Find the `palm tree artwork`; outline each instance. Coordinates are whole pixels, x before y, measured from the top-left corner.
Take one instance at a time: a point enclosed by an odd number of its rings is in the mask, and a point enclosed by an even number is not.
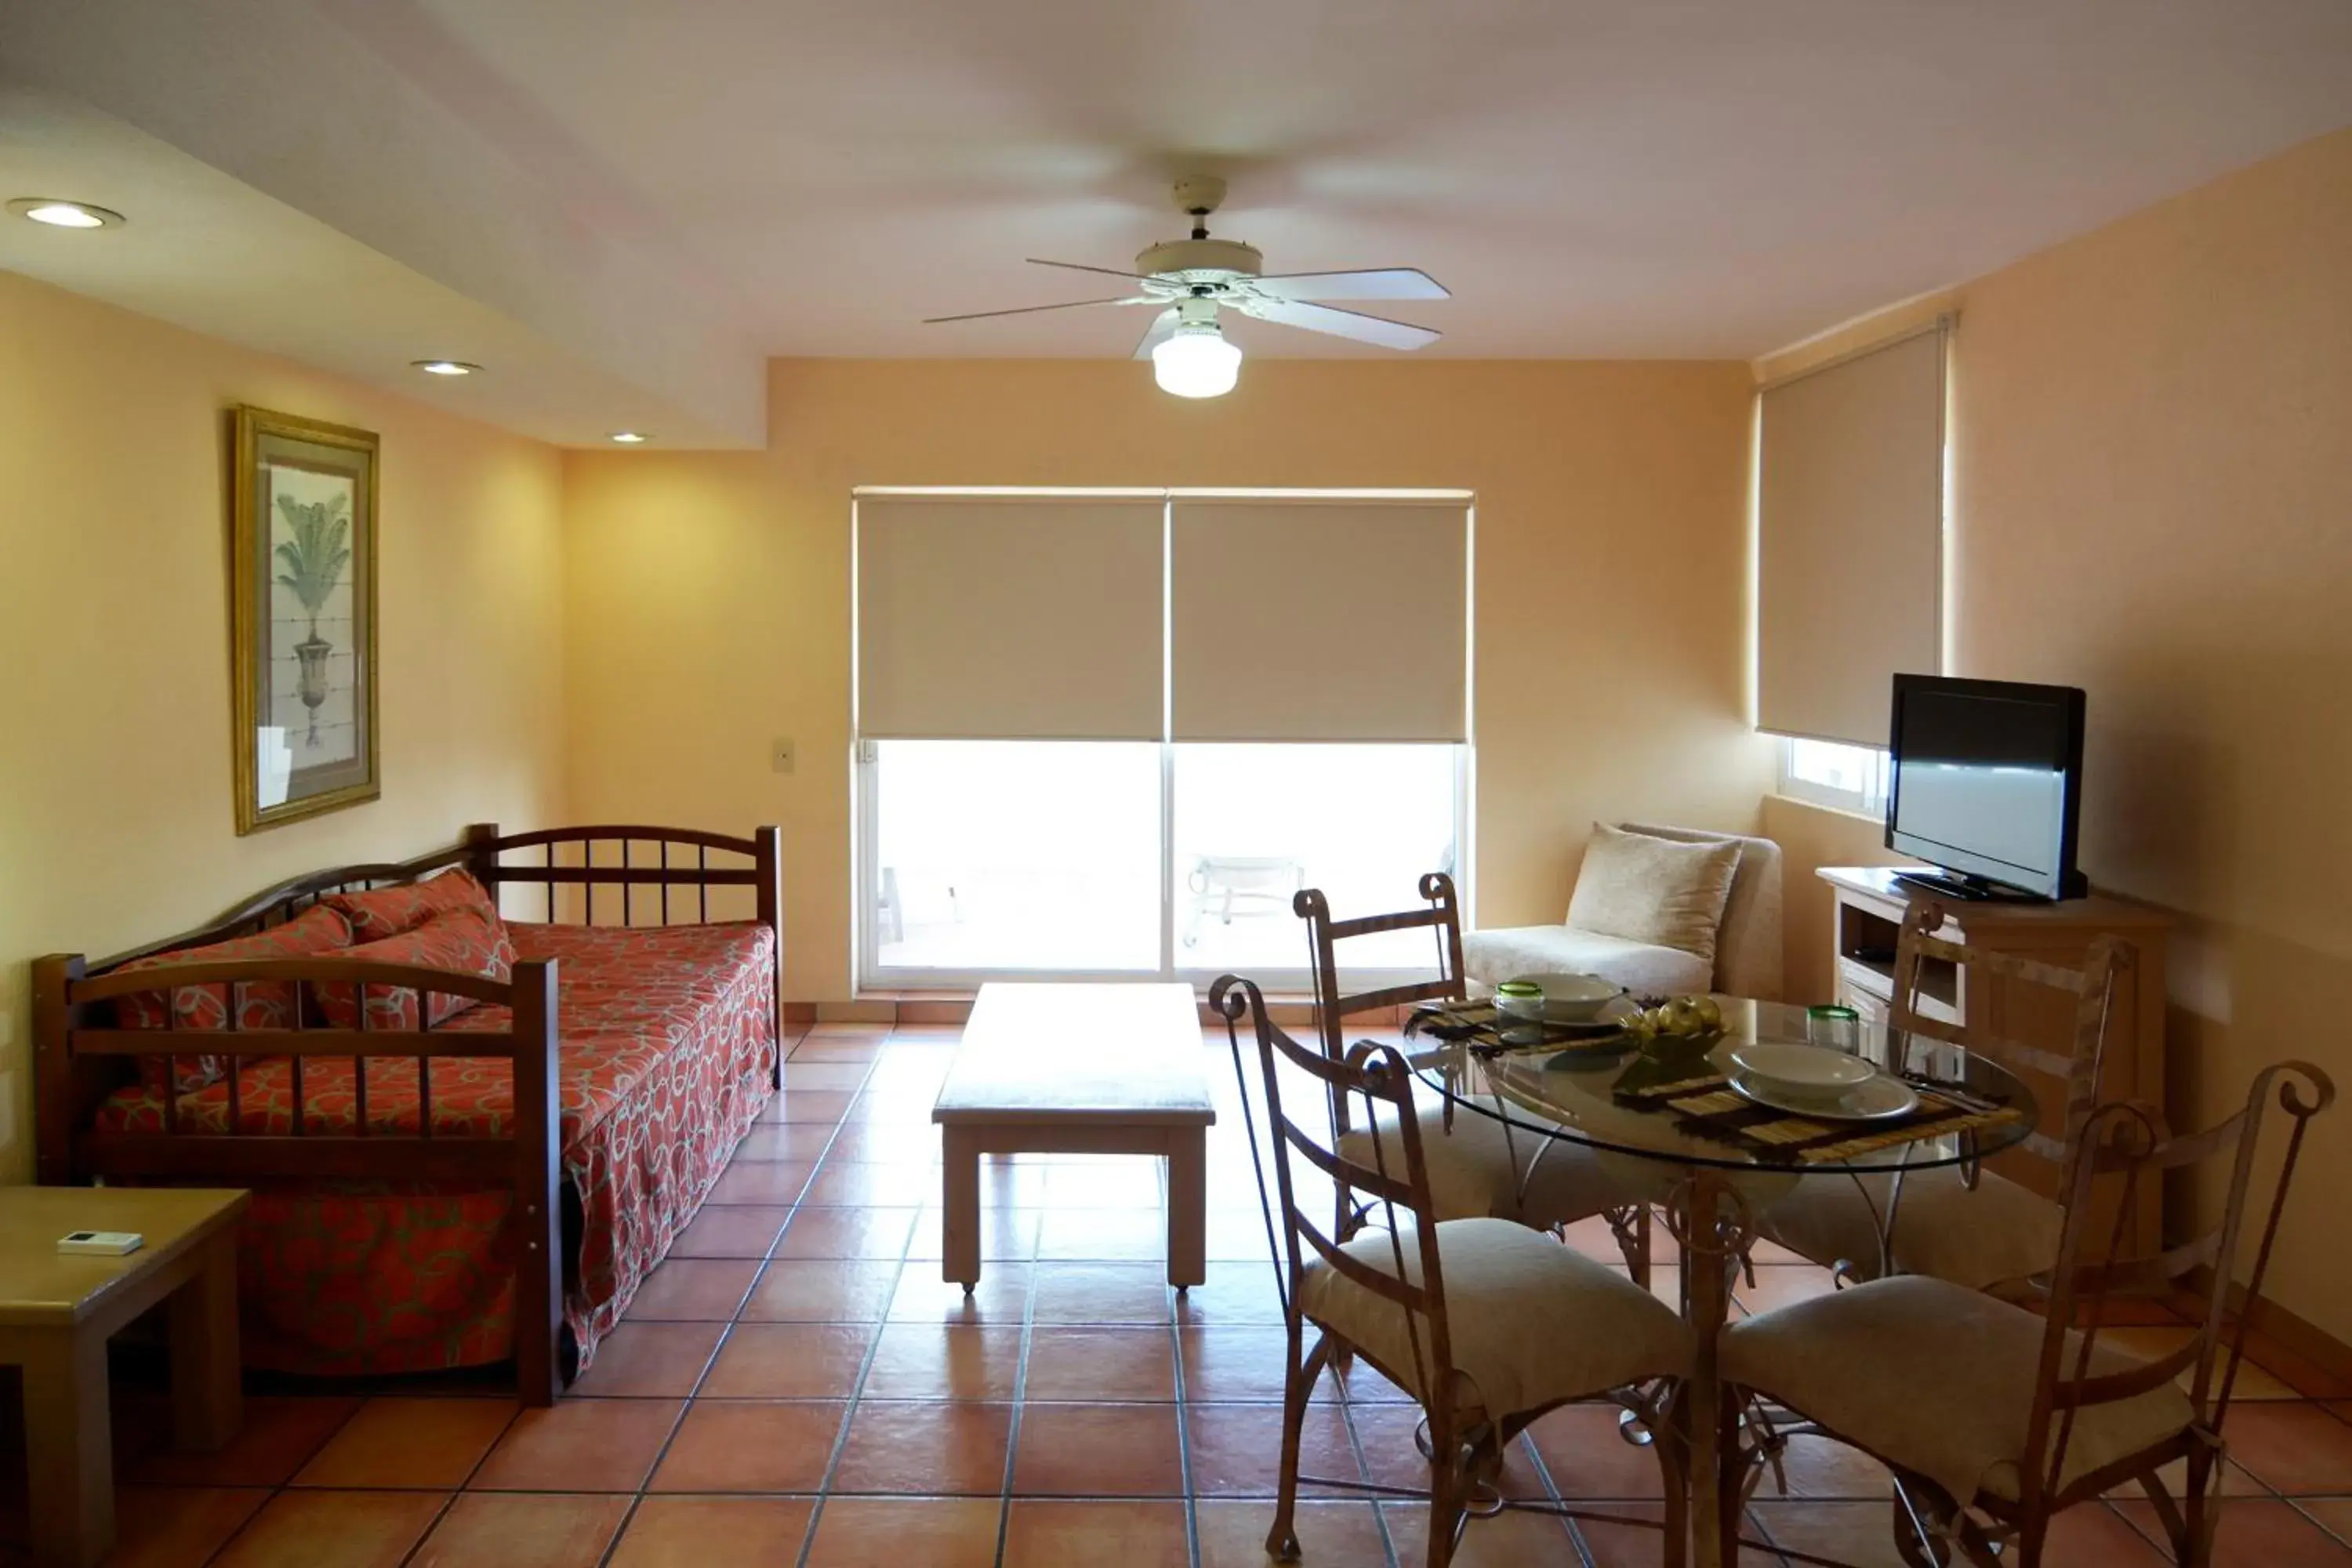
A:
[[[309,616],[309,636],[294,648],[299,663],[298,694],[310,713],[305,745],[314,749],[321,744],[317,715],[328,694],[327,661],[334,645],[319,635],[318,620],[352,558],[348,544],[351,520],[349,494],[337,494],[331,500],[304,502],[281,492],[275,501],[292,536],[277,543],[273,554],[279,570],[275,581],[292,594]]]

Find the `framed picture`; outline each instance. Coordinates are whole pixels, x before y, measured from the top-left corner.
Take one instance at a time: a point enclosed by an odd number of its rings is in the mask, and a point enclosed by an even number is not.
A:
[[[375,613],[375,540],[378,437],[371,433],[246,406],[236,409],[232,533],[233,712],[237,830],[241,835],[379,797]]]

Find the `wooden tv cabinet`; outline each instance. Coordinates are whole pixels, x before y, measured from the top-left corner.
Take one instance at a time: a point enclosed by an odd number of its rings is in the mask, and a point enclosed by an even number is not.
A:
[[[1947,911],[1941,939],[2067,966],[2080,965],[2090,942],[2111,934],[2130,944],[2134,968],[2116,995],[2101,1079],[2101,1100],[2134,1098],[2162,1109],[2165,1102],[2166,944],[2172,920],[2158,910],[2101,896],[2048,903],[1969,902],[1915,891],[1895,881],[1895,868],[1821,868],[1817,873],[1833,890],[1832,946],[1836,998],[1870,1020],[1886,1016],[1893,994],[1893,952],[1904,914],[1913,901],[1935,901]],[[2071,1047],[2071,1018],[2055,995],[2034,986],[2017,999],[1969,997],[1958,964],[1931,963],[1923,967],[1920,1010],[1957,1023],[1971,1016],[2000,1033],[2064,1055]],[[2161,1246],[2161,1204],[2152,1192],[2133,1221],[2134,1248],[2152,1252]],[[2047,1194],[2053,1184],[2041,1162],[1995,1159],[1990,1166]],[[2061,1085],[2038,1079],[2032,1084],[2042,1101],[2042,1131],[2062,1135]]]

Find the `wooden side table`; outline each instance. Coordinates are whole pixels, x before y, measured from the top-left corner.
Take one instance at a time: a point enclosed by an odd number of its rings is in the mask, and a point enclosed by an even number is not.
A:
[[[1815,874],[1832,889],[1836,1000],[1854,1008],[1866,1022],[1885,1017],[1892,1005],[1894,953],[1903,919],[1914,900],[1935,901],[1947,912],[1939,939],[2065,967],[2081,967],[2093,939],[2108,935],[2128,942],[2132,966],[2114,997],[2097,1087],[2099,1100],[2133,1100],[2164,1110],[2166,1092],[2167,944],[2173,920],[2161,910],[2100,895],[2053,902],[1972,902],[1918,893],[1895,880],[1895,868],[1821,868]],[[1991,996],[1971,996],[1960,965],[1930,960],[1922,966],[1918,1008],[1929,1016],[1988,1030],[1992,1036],[2037,1046],[2063,1059],[2072,1050],[2072,1000],[2033,986],[2002,986]],[[2150,1257],[2163,1248],[2162,1192],[2143,1188],[2132,1221],[2135,1250]],[[2055,1166],[2020,1153],[1990,1166],[2044,1196],[2058,1197]],[[2066,1086],[2055,1079],[2028,1077],[2043,1108],[2043,1132],[2063,1139]]]
[[[115,1536],[107,1342],[119,1330],[168,1297],[176,1445],[184,1449],[215,1450],[236,1435],[242,1415],[236,1299],[236,1227],[249,1201],[243,1190],[0,1187],[0,1363],[21,1368],[30,1468],[30,1521],[36,1562],[88,1568],[109,1551]],[[120,1258],[59,1254],[56,1241],[76,1229],[132,1231],[146,1238],[141,1249]]]

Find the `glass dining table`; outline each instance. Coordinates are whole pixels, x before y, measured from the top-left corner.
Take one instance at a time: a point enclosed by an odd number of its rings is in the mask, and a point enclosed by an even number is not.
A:
[[[1607,1026],[1533,1024],[1501,1016],[1487,1004],[1445,1004],[1418,1011],[1407,1024],[1412,1070],[1445,1098],[1451,1114],[1495,1118],[1525,1147],[1513,1152],[1530,1178],[1547,1152],[1566,1142],[1592,1148],[1632,1201],[1655,1205],[1681,1250],[1679,1306],[1697,1342],[1687,1398],[1693,1562],[1717,1568],[1741,1510],[1724,1495],[1717,1461],[1721,1444],[1736,1440],[1735,1412],[1723,1412],[1716,1342],[1729,1313],[1732,1278],[1757,1236],[1756,1214],[1801,1184],[1885,1174],[1884,1209],[1864,1191],[1878,1233],[1877,1273],[1891,1272],[1891,1238],[1905,1173],[1977,1163],[2027,1139],[2040,1113],[2032,1089],[1997,1061],[1948,1042],[1878,1023],[1864,1024],[1856,1054],[1877,1068],[1871,1120],[1823,1113],[1768,1093],[1741,1074],[1732,1054],[1752,1044],[1808,1041],[1805,1008],[1719,996],[1722,1028],[1703,1037],[1638,1037]]]

